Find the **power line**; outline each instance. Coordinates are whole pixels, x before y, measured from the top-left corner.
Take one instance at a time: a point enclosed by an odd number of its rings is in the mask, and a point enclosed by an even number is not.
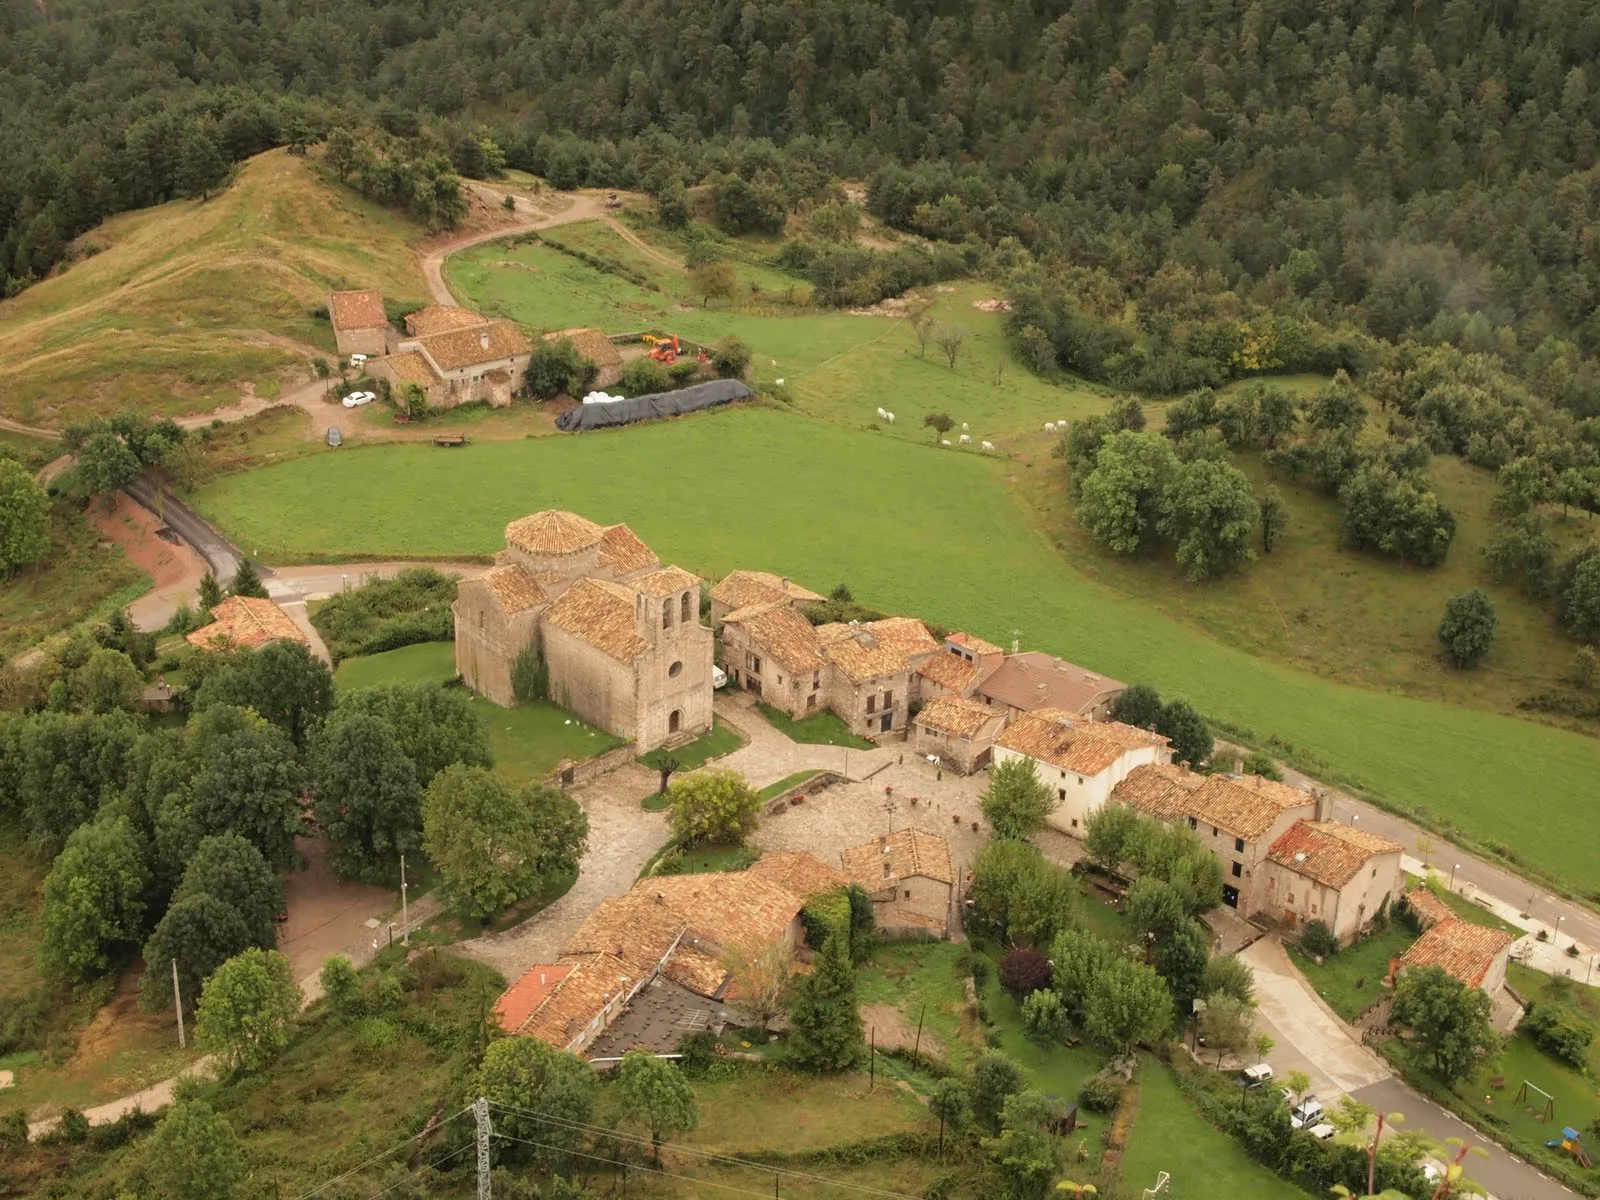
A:
[[[312,1189],[301,1194],[296,1200],[310,1200],[332,1186],[361,1171],[407,1145],[441,1128],[450,1121],[454,1120],[471,1110],[463,1109],[437,1123],[429,1126],[360,1164]]]
[[[737,1186],[675,1173],[646,1165],[625,1163],[617,1160],[526,1139],[512,1137],[496,1132],[495,1137],[501,1140],[520,1143],[629,1170],[637,1170],[699,1185],[714,1187],[740,1195],[754,1197],[758,1200],[768,1200],[766,1191],[757,1192]]]
[[[737,1166],[808,1182],[818,1183],[891,1200],[919,1200],[907,1194],[829,1178],[802,1171],[710,1152],[682,1144],[662,1142],[660,1147],[716,1163]],[[607,1127],[505,1105],[491,1100],[491,1106],[512,1115],[537,1120],[576,1132],[606,1135],[624,1143],[653,1149],[655,1143],[650,1139]],[[504,1136],[496,1130],[496,1136]]]
[[[406,1184],[415,1182],[414,1173],[408,1173],[407,1175],[388,1187],[367,1197],[367,1200],[375,1200],[393,1190]],[[460,1155],[470,1148],[470,1145],[464,1145],[423,1168],[423,1170],[431,1170]]]

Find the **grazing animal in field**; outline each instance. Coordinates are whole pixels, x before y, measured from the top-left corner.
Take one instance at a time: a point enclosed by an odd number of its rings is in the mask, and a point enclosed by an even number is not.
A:
[[[1056,426],[1054,422],[1046,422],[1043,427],[1043,431],[1047,433],[1054,433],[1056,430]]]
[[[893,412],[889,412],[885,414],[886,421],[891,425],[895,423],[895,415]]]
[[[969,434],[961,434],[958,439],[961,444],[969,444],[972,440]]]
[[[879,406],[876,411],[879,418],[882,419],[886,418],[886,410]]]
[[[950,447],[952,443],[947,439],[941,439],[940,446],[946,447]]]
[[[992,442],[986,441],[981,441],[981,449],[985,451],[993,451],[995,448]]]
[[[963,433],[969,431],[969,424],[963,421],[962,426]]]

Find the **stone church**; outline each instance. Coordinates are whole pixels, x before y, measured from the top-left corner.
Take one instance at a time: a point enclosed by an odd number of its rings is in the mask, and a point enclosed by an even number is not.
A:
[[[712,720],[713,633],[700,620],[700,578],[675,566],[663,567],[654,552],[624,524],[602,527],[574,513],[553,510],[522,517],[505,527],[507,546],[487,574],[461,582],[454,605],[456,667],[467,684],[499,705],[513,706],[512,663],[526,648],[537,646],[547,667],[550,699],[610,733],[632,740],[640,753],[708,731]]]

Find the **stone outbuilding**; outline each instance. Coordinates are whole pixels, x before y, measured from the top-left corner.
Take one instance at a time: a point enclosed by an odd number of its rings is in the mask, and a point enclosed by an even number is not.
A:
[[[871,622],[831,623],[816,628],[825,655],[833,667],[826,680],[829,692],[828,706],[859,736],[881,736],[907,729],[909,705],[920,696],[918,669],[931,655],[939,652],[939,644],[919,619],[903,617],[890,617]]]
[[[187,635],[185,641],[203,650],[256,649],[273,642],[292,642],[309,646],[309,638],[282,608],[270,599],[236,595],[229,596],[211,609],[212,623]]]
[[[824,597],[797,584],[788,578],[761,571],[737,570],[729,572],[711,588],[711,615],[714,628],[720,628],[727,615],[736,610],[771,604],[781,604],[800,610],[806,605],[823,601]]]
[[[949,841],[940,835],[915,828],[905,828],[843,851],[841,858],[845,873],[873,899],[875,921],[880,929],[890,934],[920,933],[948,937],[952,924],[955,877]]]
[[[599,329],[576,327],[545,334],[543,339],[549,343],[565,339],[573,343],[581,358],[594,364],[597,370],[594,386],[603,389],[616,384],[620,379],[623,363],[622,356],[617,346]]]
[[[1036,709],[1060,710],[1077,719],[1101,721],[1109,718],[1112,704],[1127,685],[1042,652],[1022,652],[1007,656],[997,668],[985,674],[976,686],[976,697],[986,703],[1007,710],[1009,720]]]
[[[328,302],[328,310],[338,352],[345,357],[358,353],[374,357],[386,354],[388,337],[391,331],[381,292],[374,290],[332,292]]]
[[[1401,863],[1402,848],[1398,843],[1358,828],[1329,821],[1300,821],[1293,825],[1271,845],[1264,868],[1266,883],[1261,912],[1293,930],[1312,920],[1322,920],[1343,945],[1354,941],[1380,912],[1386,912],[1400,893],[1404,878]]]
[[[461,582],[454,605],[457,668],[466,684],[504,707],[515,703],[511,667],[527,650],[544,659],[550,699],[612,734],[632,740],[640,753],[708,731],[712,718],[712,632],[699,622],[699,578],[674,566],[662,567],[654,553],[625,525],[603,527],[570,512],[545,511],[511,522],[506,529],[507,546],[490,572]]]
[[[919,668],[921,693],[925,700],[946,696],[968,699],[974,698],[980,682],[998,670],[1005,663],[1005,654],[1002,648],[966,632],[956,632],[948,635],[943,642],[945,653],[932,655]]]
[[[913,721],[911,743],[916,752],[925,756],[936,756],[942,766],[962,774],[973,774],[986,768],[991,761],[994,744],[1004,725],[1004,713],[979,703],[955,696],[941,696],[924,702]]]
[[[1479,988],[1498,1000],[1504,986],[1510,948],[1516,939],[1512,933],[1473,923],[1453,915],[1427,929],[1391,966],[1391,979],[1396,980],[1408,969],[1437,966],[1469,987]]]
[[[1046,819],[1051,826],[1073,837],[1085,837],[1087,819],[1107,803],[1116,787],[1140,767],[1170,764],[1171,754],[1168,738],[1115,721],[1094,721],[1076,718],[1065,710],[1045,708],[1022,714],[1005,729],[995,744],[994,759],[998,764],[1020,756],[1032,760],[1038,780],[1053,791],[1057,802]],[[1002,716],[1002,709],[986,708],[990,712]]]
[[[830,696],[824,685],[832,669],[815,628],[796,608],[785,602],[766,602],[730,611],[722,622],[722,651],[724,668],[733,683],[799,720],[826,707]]]

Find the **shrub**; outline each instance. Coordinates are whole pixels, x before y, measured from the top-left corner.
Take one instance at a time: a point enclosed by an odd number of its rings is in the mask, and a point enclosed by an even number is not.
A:
[[[676,1048],[681,1057],[678,1062],[680,1069],[690,1076],[698,1075],[709,1069],[716,1060],[716,1036],[708,1030],[698,1030],[681,1036]]]
[[[623,368],[618,385],[626,395],[633,397],[667,391],[672,387],[671,377],[661,363],[647,357],[641,357],[629,361]]]
[[[26,1109],[14,1108],[0,1116],[0,1146],[18,1146],[26,1144],[29,1139],[28,1123]]]
[[[1586,1067],[1588,1048],[1593,1038],[1593,1030],[1576,1019],[1574,1015],[1561,1006],[1545,1002],[1531,1005],[1520,1026],[1542,1051],[1581,1070]]]
[[[430,568],[409,568],[388,579],[376,579],[356,589],[339,592],[317,610],[312,621],[328,646],[335,665],[347,657],[384,651],[424,641],[448,641],[453,635],[451,604],[456,595],[457,578]]]
[[[1121,1088],[1117,1080],[1102,1071],[1086,1079],[1079,1089],[1078,1100],[1081,1106],[1091,1112],[1104,1115],[1114,1112],[1120,1101]]]
[[[1028,993],[1022,1004],[1022,1020],[1027,1036],[1044,1043],[1048,1043],[1059,1040],[1066,1031],[1066,1013],[1058,994],[1045,987]]]
[[[1049,961],[1045,955],[1034,949],[1019,949],[1011,951],[999,963],[999,976],[1002,987],[1020,1002],[1037,990],[1049,987],[1051,982],[1051,969]]]
[[[1314,919],[1306,923],[1301,938],[1301,947],[1304,952],[1319,958],[1330,957],[1338,953],[1340,947],[1337,939],[1326,923],[1319,919]]]
[[[43,1143],[51,1145],[70,1145],[82,1143],[87,1137],[90,1129],[86,1116],[78,1109],[69,1107],[63,1112],[56,1125],[40,1139]]]
[[[718,375],[724,378],[742,378],[749,365],[752,354],[751,349],[737,337],[730,337],[717,344],[712,355],[712,363]]]
[[[1438,631],[1438,637],[1450,662],[1460,668],[1470,668],[1477,665],[1488,652],[1493,641],[1497,622],[1494,605],[1480,588],[1453,597],[1447,602]]]

